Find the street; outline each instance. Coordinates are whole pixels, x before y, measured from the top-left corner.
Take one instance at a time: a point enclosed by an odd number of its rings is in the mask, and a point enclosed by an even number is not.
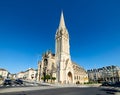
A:
[[[98,87],[67,87],[63,88],[65,87],[59,88],[46,89],[42,89],[41,91],[41,86],[39,89],[35,90],[34,91],[32,87],[31,90],[27,91],[24,89],[24,91],[16,92],[2,93],[0,93],[0,95],[120,95],[119,90],[116,90],[112,88],[108,88]]]
[[[31,87],[42,86],[46,86],[48,85],[39,84],[35,82],[30,82],[24,81],[23,84],[15,84],[13,81],[11,85],[5,85],[1,84],[0,86],[0,90],[2,88],[8,88],[21,87]]]

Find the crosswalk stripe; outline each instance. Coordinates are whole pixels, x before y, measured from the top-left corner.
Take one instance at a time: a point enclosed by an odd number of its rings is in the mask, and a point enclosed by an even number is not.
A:
[[[29,86],[39,86],[35,84],[13,84],[11,85],[0,85],[0,87],[17,87],[20,86],[18,87],[22,86],[20,87]]]

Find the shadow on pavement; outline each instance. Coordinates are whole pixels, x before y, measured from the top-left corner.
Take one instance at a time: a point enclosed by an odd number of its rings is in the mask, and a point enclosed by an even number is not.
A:
[[[107,94],[114,95],[119,92],[120,94],[120,91],[116,89],[108,88],[102,88],[101,91],[105,91]]]

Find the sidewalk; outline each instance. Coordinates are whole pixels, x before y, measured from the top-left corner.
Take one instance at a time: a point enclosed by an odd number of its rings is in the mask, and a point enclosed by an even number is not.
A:
[[[100,84],[59,84],[60,83],[50,84],[50,83],[39,83],[39,84],[43,84],[44,85],[54,86],[54,87],[99,87],[100,86]],[[38,83],[38,82],[37,82]]]
[[[49,86],[49,87],[44,86],[42,87],[22,87],[12,88],[8,88],[0,89],[0,93],[4,93],[15,92],[27,91],[38,90],[50,89],[54,89],[58,87],[53,87]]]

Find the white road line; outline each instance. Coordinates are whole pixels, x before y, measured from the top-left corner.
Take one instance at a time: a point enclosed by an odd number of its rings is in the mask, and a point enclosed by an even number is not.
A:
[[[11,85],[6,85],[6,87],[10,86]]]

